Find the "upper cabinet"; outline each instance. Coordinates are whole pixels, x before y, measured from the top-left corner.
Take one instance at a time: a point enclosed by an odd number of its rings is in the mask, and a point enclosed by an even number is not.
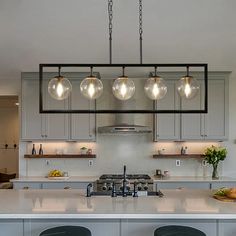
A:
[[[22,84],[21,107],[21,136],[22,140],[58,140],[91,141],[95,141],[95,114],[39,114],[39,88],[38,73],[22,73]],[[67,100],[59,101],[51,98],[47,91],[46,84],[47,86],[47,80],[44,84],[44,105],[45,109],[67,109],[70,107],[82,106],[84,108],[89,106],[95,108],[95,103],[81,97],[79,87],[79,81],[75,80],[72,75],[71,81],[73,88],[73,93]]]
[[[154,116],[155,120],[154,141],[163,141],[167,140],[184,141],[192,140],[199,141],[223,141],[228,139],[228,99],[228,81],[229,73],[217,72],[213,73],[209,72],[208,89],[208,113],[204,114],[158,114]],[[178,108],[182,107],[182,109],[199,109],[203,107],[203,94],[199,93],[195,98],[188,100],[180,99],[179,95],[175,93],[172,90],[177,80],[168,80],[168,92],[172,92],[172,95],[156,103],[157,108],[159,108],[158,104],[162,104],[163,108],[169,107],[169,98],[172,97],[172,101]],[[200,80],[200,86],[204,89],[204,83]],[[167,130],[165,133],[163,129]],[[169,85],[170,82],[173,85]]]

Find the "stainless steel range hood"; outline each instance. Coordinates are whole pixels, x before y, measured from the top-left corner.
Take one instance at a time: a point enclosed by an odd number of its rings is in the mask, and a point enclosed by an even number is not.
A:
[[[148,127],[143,125],[139,125],[134,123],[134,115],[136,114],[124,114],[120,113],[115,115],[115,124],[113,125],[98,127],[98,131],[99,133],[108,135],[111,134],[118,134],[116,135],[122,134],[126,135],[130,134],[132,135],[143,134],[147,134],[153,132],[151,131],[153,130]],[[124,109],[129,110],[127,109],[135,106],[135,100],[130,100],[125,102],[117,101],[116,104],[117,109]]]

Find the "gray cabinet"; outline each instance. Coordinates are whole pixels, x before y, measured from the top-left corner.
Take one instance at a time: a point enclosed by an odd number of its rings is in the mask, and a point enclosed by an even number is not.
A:
[[[158,141],[173,140],[177,141],[194,140],[210,140],[222,141],[228,139],[228,98],[228,79],[229,73],[218,72],[216,73],[209,73],[208,88],[208,114],[159,114],[155,115],[155,128],[154,141]],[[163,109],[172,108],[181,109],[202,109],[204,101],[204,94],[202,94],[204,90],[204,84],[202,80],[199,80],[202,88],[200,93],[194,98],[190,100],[179,99],[178,93],[176,96],[175,84],[177,80],[171,79],[167,81],[168,90],[167,97],[160,101],[156,102],[156,107]],[[198,77],[197,72],[193,77]]]
[[[16,189],[41,189],[42,187],[42,183],[34,182],[30,182],[26,181],[28,182],[13,182],[13,188]]]
[[[22,85],[21,108],[21,136],[22,140],[72,140],[93,141],[95,140],[96,126],[95,114],[39,114],[39,88],[38,73],[22,73]],[[79,87],[80,81],[73,79],[79,77],[74,74],[74,72],[70,79],[73,87],[73,91],[71,97],[61,102],[51,98],[47,91],[47,81],[54,76],[51,72],[50,74],[45,75],[45,81],[43,85],[44,93],[44,105],[45,109],[67,109],[71,107],[75,109],[79,107],[85,109],[95,108],[95,101],[90,101],[82,97]]]
[[[97,117],[93,114],[72,114],[71,117],[71,140],[79,140],[77,139],[84,140],[95,140],[96,128],[95,124],[96,122],[95,117]],[[95,102],[89,100],[82,96],[83,95],[79,92],[72,92],[71,101],[71,108],[74,109],[95,109]],[[81,80],[71,80],[73,91],[80,91],[80,84]]]
[[[24,221],[22,220],[18,220],[8,219],[10,220],[1,219],[0,222],[0,235],[3,236],[24,236]]]
[[[178,140],[180,137],[180,115],[178,114],[157,114],[159,115],[154,115],[154,122],[155,126],[154,137],[155,140]],[[179,109],[179,98],[177,93],[176,90],[175,80],[166,80],[166,84],[168,88],[168,91],[166,95],[162,100],[158,101],[155,103],[156,109],[160,109],[158,110],[165,109]]]
[[[160,182],[156,183],[156,188],[157,190],[164,189],[184,189],[182,188],[189,189],[209,189],[210,187],[210,183],[208,182],[173,182],[163,183]]]
[[[68,139],[68,114],[39,114],[39,80],[32,78],[22,79],[22,88],[21,111],[21,134],[22,140],[64,140]],[[58,101],[51,99],[47,93],[45,93],[47,103],[44,105],[47,107],[53,106],[59,109],[63,109],[69,106],[67,101]]]
[[[72,182],[56,182],[50,183],[46,182],[42,184],[42,188],[45,189],[86,189],[86,188],[89,183]]]

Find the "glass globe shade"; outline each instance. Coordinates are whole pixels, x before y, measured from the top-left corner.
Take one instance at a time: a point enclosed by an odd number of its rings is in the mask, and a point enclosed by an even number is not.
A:
[[[177,83],[177,89],[180,96],[187,99],[191,99],[195,97],[198,93],[200,88],[200,85],[198,81],[191,76],[184,76],[186,77],[182,77]]]
[[[146,96],[152,100],[159,100],[163,98],[166,95],[167,91],[167,87],[164,82],[164,81],[161,77],[157,76],[153,77],[151,77],[147,79],[144,87],[145,94],[148,95]]]
[[[96,99],[100,97],[103,91],[103,85],[101,81],[97,78],[93,76],[89,76],[82,81],[80,85],[80,90],[83,96],[91,100],[92,100]]]
[[[112,87],[112,91],[115,97],[120,100],[127,100],[131,98],[134,95],[135,91],[135,86],[133,81],[127,77],[125,76],[124,76],[117,78],[114,82]]]
[[[48,91],[51,97],[57,100],[63,100],[67,98],[72,90],[72,86],[69,80],[66,78],[62,76],[57,76],[55,77],[49,81],[48,86]]]

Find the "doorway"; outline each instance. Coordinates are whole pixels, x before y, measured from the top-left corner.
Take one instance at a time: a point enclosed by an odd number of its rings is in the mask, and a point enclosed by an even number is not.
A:
[[[19,155],[19,111],[18,106],[19,108],[18,96],[0,96],[0,172],[5,173],[16,173],[18,177]]]

